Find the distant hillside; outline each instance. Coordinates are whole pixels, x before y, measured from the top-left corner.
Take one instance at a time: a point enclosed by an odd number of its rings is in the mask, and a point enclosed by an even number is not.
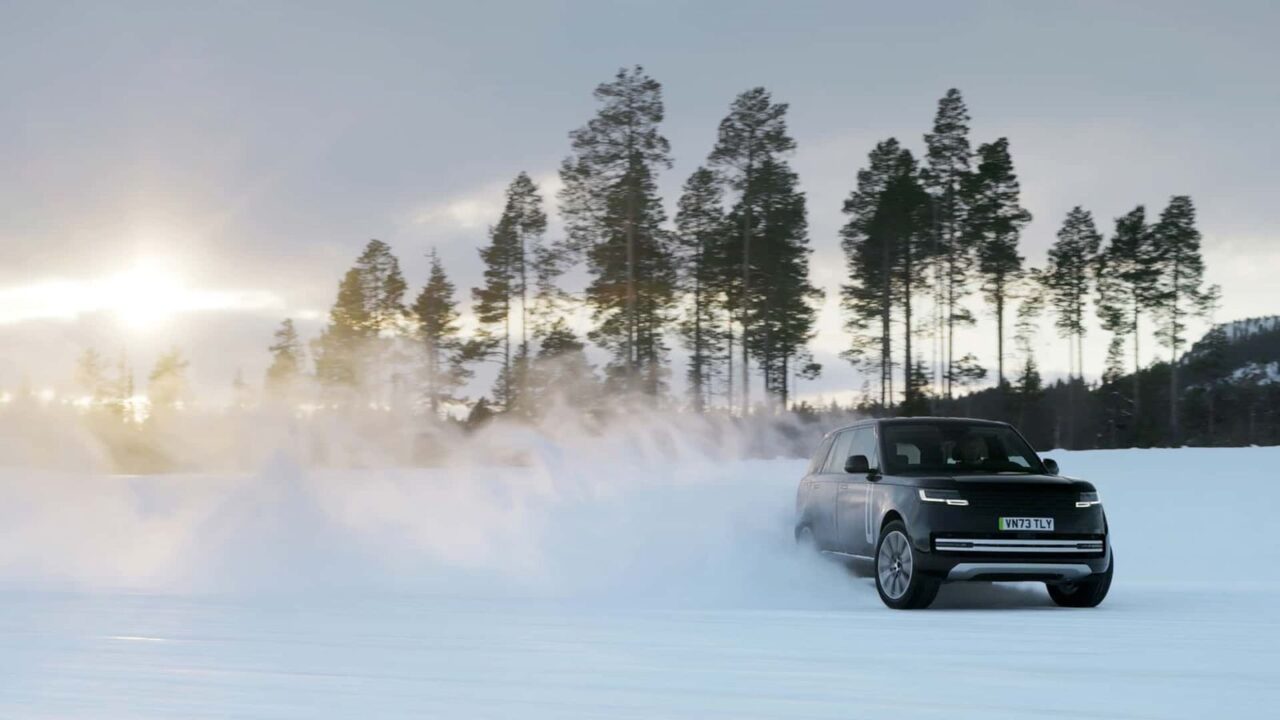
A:
[[[1217,328],[1222,330],[1230,341],[1235,342],[1260,333],[1280,331],[1280,315],[1267,316],[1233,321],[1218,325]]]
[[[1233,384],[1267,384],[1280,382],[1280,316],[1267,316],[1234,321],[1217,325],[1196,342],[1182,358],[1182,365],[1192,370],[1192,376],[1187,378],[1188,384],[1203,384],[1209,382]]]
[[[1006,391],[990,388],[952,400],[933,399],[931,411],[940,414],[976,416],[1010,421],[1018,425],[1039,449],[1150,446],[1170,444],[1170,364],[1158,361],[1139,371],[1102,384],[1059,381],[1043,386],[1038,378],[1014,377]],[[1180,444],[1212,446],[1280,444],[1280,315],[1220,323],[1204,335],[1181,357],[1178,377]]]

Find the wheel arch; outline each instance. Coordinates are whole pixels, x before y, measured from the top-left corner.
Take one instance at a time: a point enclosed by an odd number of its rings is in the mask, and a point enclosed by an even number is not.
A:
[[[880,519],[879,524],[876,528],[874,533],[877,540],[882,533],[885,526],[894,521],[897,521],[903,524],[904,528],[906,527],[906,522],[902,515],[894,508],[889,508]]]

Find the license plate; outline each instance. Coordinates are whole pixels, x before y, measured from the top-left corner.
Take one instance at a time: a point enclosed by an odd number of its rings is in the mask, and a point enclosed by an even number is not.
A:
[[[1001,531],[1054,531],[1054,518],[1022,517],[1000,517],[998,520],[998,526]]]

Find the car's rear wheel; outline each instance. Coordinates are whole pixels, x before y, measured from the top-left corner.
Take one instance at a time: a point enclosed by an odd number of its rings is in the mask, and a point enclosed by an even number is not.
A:
[[[802,552],[807,553],[815,553],[817,549],[816,541],[811,530],[808,526],[802,526],[795,529],[795,539],[797,548]]]
[[[918,570],[914,549],[907,534],[905,527],[900,521],[892,521],[883,527],[877,546],[875,564],[875,579],[878,592],[884,604],[893,609],[922,609],[928,607],[936,597],[940,584],[938,579],[927,576]]]
[[[1046,583],[1049,595],[1057,605],[1064,607],[1083,608],[1097,607],[1107,596],[1112,581],[1114,566],[1114,553],[1105,572],[1090,576],[1086,580],[1060,583]]]

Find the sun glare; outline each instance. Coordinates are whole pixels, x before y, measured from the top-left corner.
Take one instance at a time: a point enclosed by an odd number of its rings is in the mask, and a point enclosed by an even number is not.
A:
[[[98,290],[103,308],[110,311],[126,326],[136,330],[146,330],[161,324],[174,314],[184,309],[189,294],[180,273],[172,266],[153,257],[137,261],[130,269],[106,279]]]
[[[243,290],[219,290],[195,288],[176,263],[161,256],[143,256],[126,268],[97,278],[79,280],[53,279],[13,288],[0,288],[0,324],[40,319],[70,320],[85,314],[100,313],[113,317],[122,326],[136,332],[146,332],[162,326],[179,313],[198,311],[250,311],[277,310],[283,306],[279,297],[267,291]]]

